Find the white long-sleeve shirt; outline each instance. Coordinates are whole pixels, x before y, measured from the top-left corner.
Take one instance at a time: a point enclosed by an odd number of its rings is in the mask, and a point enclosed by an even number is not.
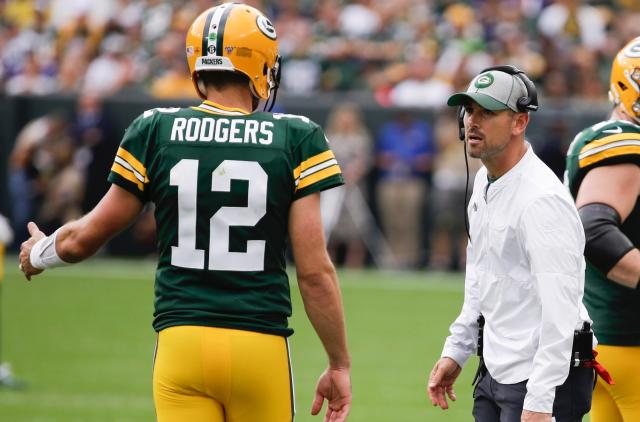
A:
[[[485,318],[483,355],[487,369],[493,378],[501,384],[517,383],[528,379],[524,410],[551,413],[557,386],[562,385],[568,375],[574,330],[582,326],[583,321],[591,322],[582,303],[585,265],[583,254],[585,240],[583,228],[574,203],[567,190],[552,172],[534,153],[529,144],[527,152],[515,166],[493,183],[489,183],[485,166],[478,171],[468,209],[471,240],[468,244],[464,303],[461,313],[450,328],[451,334],[446,341],[442,355],[453,358],[461,367],[476,350],[478,333],[477,319],[481,313]]]

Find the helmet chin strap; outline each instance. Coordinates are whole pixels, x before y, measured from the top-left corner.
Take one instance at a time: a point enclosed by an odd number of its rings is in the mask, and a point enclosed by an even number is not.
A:
[[[278,88],[278,87],[277,83],[271,91],[271,94],[265,103],[264,107],[264,111],[271,112],[275,104],[275,103],[277,96]],[[269,100],[271,100],[270,106],[269,104]]]
[[[630,114],[625,110],[624,106],[620,103],[614,108],[615,115],[616,114],[620,117],[633,123],[637,125],[640,125],[640,117],[635,117]]]
[[[270,69],[270,73],[272,86],[270,86],[269,93],[270,94],[266,102],[265,101],[264,111],[271,112],[275,104],[276,100],[281,77],[281,57],[277,56],[274,66]],[[272,103],[268,107],[270,98]]]

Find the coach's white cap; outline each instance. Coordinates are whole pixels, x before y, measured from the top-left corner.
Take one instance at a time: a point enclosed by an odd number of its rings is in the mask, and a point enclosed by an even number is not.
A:
[[[466,92],[458,93],[453,94],[447,101],[447,105],[452,106],[459,106],[467,104],[470,99],[476,102],[485,109],[494,111],[508,109],[519,112],[517,105],[518,99],[528,96],[528,91],[523,81],[515,75],[496,70],[491,70],[482,73],[475,77],[471,82]]]

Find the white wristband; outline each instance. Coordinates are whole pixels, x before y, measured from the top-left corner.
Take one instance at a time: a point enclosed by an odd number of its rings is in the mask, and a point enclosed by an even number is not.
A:
[[[55,245],[58,232],[61,229],[58,229],[50,236],[44,238],[35,243],[30,252],[30,260],[31,264],[34,268],[42,270],[64,266],[71,264],[64,261],[58,256]]]

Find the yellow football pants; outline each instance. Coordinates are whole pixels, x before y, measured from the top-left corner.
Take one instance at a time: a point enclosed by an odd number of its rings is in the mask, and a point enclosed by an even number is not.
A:
[[[640,421],[640,346],[618,346],[601,345],[597,346],[598,353],[597,360],[609,371],[616,384],[608,385],[599,377],[594,391],[591,414],[591,422],[631,422]]]
[[[293,396],[294,395],[287,340],[283,337],[241,330],[196,326],[177,326],[162,330],[159,334],[153,376],[153,392],[158,422],[292,422],[294,413]]]

